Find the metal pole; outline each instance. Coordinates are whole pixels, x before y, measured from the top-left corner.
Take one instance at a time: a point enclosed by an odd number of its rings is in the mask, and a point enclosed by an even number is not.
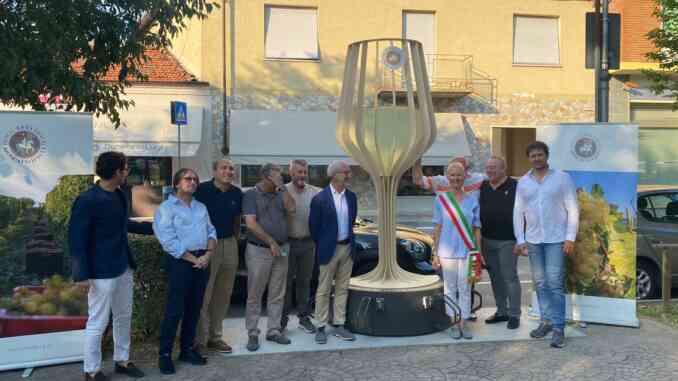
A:
[[[608,122],[609,112],[609,74],[608,72],[609,68],[608,51],[609,29],[609,0],[603,0],[602,7],[603,5],[602,16],[602,50],[600,85],[600,122]]]
[[[594,60],[595,68],[594,72],[595,90],[595,122],[601,122],[600,111],[601,104],[600,99],[600,89],[601,55],[601,49],[602,31],[600,19],[600,9],[601,7],[600,0],[595,0],[595,6],[594,29],[593,33],[594,35]]]
[[[177,145],[178,151],[178,166],[180,170],[182,168],[181,163],[181,124],[179,123],[177,123],[178,135],[178,147]]]
[[[671,313],[671,266],[670,256],[668,253],[668,249],[664,248],[662,251],[662,291],[663,309],[664,313]]]

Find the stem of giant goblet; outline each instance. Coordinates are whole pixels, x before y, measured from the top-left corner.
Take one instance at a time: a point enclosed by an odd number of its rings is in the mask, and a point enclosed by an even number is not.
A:
[[[396,238],[395,234],[396,230],[396,196],[395,192],[397,183],[397,179],[391,176],[381,176],[376,179],[375,183],[379,211],[378,220],[379,225],[382,229],[379,236],[379,253],[378,264],[375,270],[377,276],[383,279],[396,279],[399,268],[396,255]]]
[[[352,286],[386,289],[398,289],[403,290],[426,286],[438,281],[436,276],[413,274],[401,268],[397,262],[396,209],[396,195],[399,177],[389,176],[374,176],[373,181],[376,189],[379,212],[378,223],[380,228],[379,241],[379,254],[377,267],[368,273],[352,279]]]

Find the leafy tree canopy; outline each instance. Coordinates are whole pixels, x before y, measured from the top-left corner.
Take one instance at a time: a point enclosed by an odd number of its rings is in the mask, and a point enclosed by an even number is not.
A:
[[[131,79],[145,80],[140,68],[145,59],[144,48],[162,49],[171,46],[171,38],[186,27],[186,21],[194,17],[205,18],[217,4],[208,0],[0,0],[0,102],[10,105],[44,110],[44,103],[39,99],[49,95],[53,101],[58,96],[63,98],[68,111],[87,111],[105,115],[118,126],[120,122],[118,110],[128,108],[132,103],[121,98]],[[118,81],[99,81],[115,65],[121,66]]]
[[[656,50],[647,54],[647,57],[651,60],[659,63],[660,70],[645,70],[644,72],[653,82],[652,89],[657,93],[669,92],[674,97],[678,99],[678,0],[656,0],[656,7],[654,13],[660,23],[660,27],[656,28],[648,33],[647,37],[655,44]]]

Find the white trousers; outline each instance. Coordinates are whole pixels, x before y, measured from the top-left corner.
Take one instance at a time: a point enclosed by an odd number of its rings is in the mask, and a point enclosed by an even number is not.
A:
[[[453,259],[439,258],[443,275],[444,287],[444,294],[453,300],[459,306],[461,313],[463,319],[468,319],[470,315],[471,305],[471,288],[467,280],[467,265],[469,257],[461,259]],[[448,306],[446,306],[446,311],[449,316],[453,316],[455,312]]]
[[[84,371],[88,373],[100,371],[102,359],[101,346],[102,337],[108,324],[111,312],[113,316],[114,361],[119,362],[128,361],[129,357],[133,292],[133,277],[132,270],[128,268],[123,274],[115,278],[105,279],[89,279],[90,286],[88,296],[88,317],[85,332]]]

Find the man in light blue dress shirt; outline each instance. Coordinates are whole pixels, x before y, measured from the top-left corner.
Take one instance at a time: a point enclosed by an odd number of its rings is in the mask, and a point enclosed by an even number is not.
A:
[[[216,231],[210,220],[206,206],[192,197],[199,183],[198,175],[192,169],[180,169],[174,176],[173,183],[177,195],[170,195],[168,199],[159,206],[154,217],[153,229],[164,250],[167,252],[168,294],[164,318],[162,324],[159,351],[159,367],[162,374],[174,374],[175,370],[171,355],[178,324],[182,321],[179,360],[195,365],[205,365],[207,361],[193,346],[198,321],[205,291],[209,278],[209,262],[217,240]]]
[[[557,348],[563,348],[566,305],[564,292],[565,266],[564,255],[570,255],[573,251],[578,227],[579,211],[575,187],[569,175],[565,172],[550,168],[548,164],[549,150],[545,143],[537,141],[528,145],[526,153],[533,168],[519,180],[516,192],[514,211],[514,231],[516,243],[515,254],[528,254],[541,315],[541,325],[529,334],[534,338],[541,338],[553,331],[551,346]]]

